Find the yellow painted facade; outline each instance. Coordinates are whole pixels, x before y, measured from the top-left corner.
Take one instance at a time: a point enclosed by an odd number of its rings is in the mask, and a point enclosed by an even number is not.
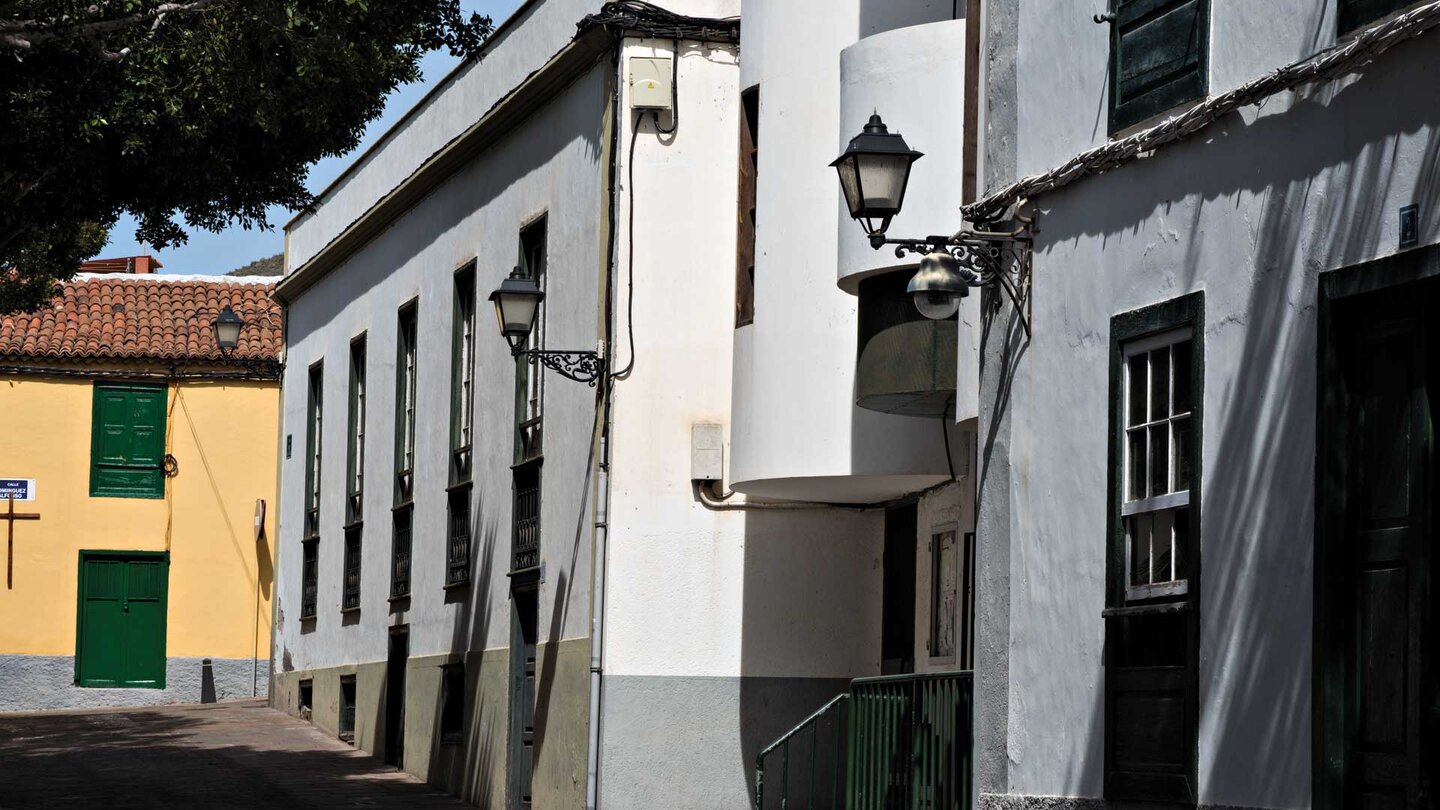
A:
[[[0,378],[0,478],[36,479],[36,500],[15,503],[16,511],[40,513],[40,520],[14,523],[13,589],[0,590],[0,655],[75,655],[79,551],[170,551],[166,656],[247,659],[268,659],[274,562],[279,387],[277,382],[171,380],[168,386],[167,447],[178,463],[178,472],[165,482],[165,499],[90,497],[94,380],[80,378],[23,376]],[[265,531],[257,542],[254,524],[257,498],[266,502]]]

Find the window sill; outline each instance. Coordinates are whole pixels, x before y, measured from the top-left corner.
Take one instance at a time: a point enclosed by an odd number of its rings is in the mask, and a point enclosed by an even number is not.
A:
[[[410,592],[405,592],[407,593],[393,595],[389,596],[387,601],[391,603],[406,601],[410,600]]]
[[[1107,608],[1102,611],[1102,618],[1126,618],[1139,616],[1172,614],[1190,610],[1190,603],[1185,601],[1143,605],[1133,605]]]
[[[457,590],[461,590],[470,588],[472,584],[471,580],[467,578],[466,580],[446,584],[442,586],[442,590],[448,591]]]
[[[341,614],[355,614],[361,611],[361,606],[354,606],[356,607],[342,608],[340,611]]]

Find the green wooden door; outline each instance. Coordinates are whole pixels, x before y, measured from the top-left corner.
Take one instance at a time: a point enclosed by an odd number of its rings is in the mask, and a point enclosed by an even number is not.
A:
[[[1440,795],[1436,771],[1440,755],[1440,693],[1436,686],[1436,594],[1431,585],[1435,566],[1435,412],[1431,401],[1440,386],[1440,326],[1430,314],[1440,303],[1440,285],[1427,281],[1336,303],[1328,348],[1335,372],[1322,394],[1322,500],[1323,537],[1330,538],[1316,562],[1321,574],[1317,636],[1321,648],[1322,732],[1320,806],[1405,810],[1434,807]]]
[[[168,563],[163,553],[141,552],[82,552],[80,565],[76,668],[76,683],[84,687],[165,688],[166,599],[168,586]]]

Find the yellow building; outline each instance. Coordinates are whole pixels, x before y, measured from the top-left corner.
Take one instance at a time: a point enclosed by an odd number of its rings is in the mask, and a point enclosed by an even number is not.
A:
[[[4,586],[0,596],[0,711],[185,702],[267,694],[275,530],[271,509],[276,491],[281,315],[268,280],[154,275],[154,260],[88,262],[81,275],[64,287],[51,306],[30,315],[0,317],[0,535],[10,534]],[[243,321],[237,347],[222,352],[213,323],[227,305]]]

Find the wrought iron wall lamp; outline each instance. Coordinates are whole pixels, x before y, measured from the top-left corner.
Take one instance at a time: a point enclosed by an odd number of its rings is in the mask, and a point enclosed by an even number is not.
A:
[[[893,244],[898,259],[910,254],[922,256],[920,268],[907,287],[922,315],[938,320],[953,316],[970,288],[995,286],[1013,302],[1027,337],[1030,333],[1029,296],[1036,217],[1017,215],[1011,221],[990,223],[987,230],[962,230],[950,236],[929,236],[922,238],[891,238],[886,233],[893,218],[901,212],[912,166],[924,154],[911,150],[900,134],[890,132],[878,114],[873,114],[861,133],[852,139],[844,153],[831,164],[837,171],[850,216],[863,227],[874,250]]]
[[[596,351],[561,351],[524,348],[534,327],[540,304],[546,296],[536,282],[517,267],[503,283],[488,298],[494,304],[501,333],[510,345],[512,356],[526,358],[532,364],[539,363],[569,379],[595,387],[607,370],[602,342]]]

